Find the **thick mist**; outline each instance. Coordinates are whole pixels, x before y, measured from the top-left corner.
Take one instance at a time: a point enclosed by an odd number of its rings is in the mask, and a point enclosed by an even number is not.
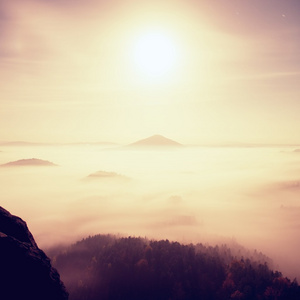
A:
[[[261,251],[273,259],[275,268],[279,268],[287,276],[300,278],[300,261],[298,256],[300,217],[299,197],[300,193],[300,154],[292,147],[244,147],[185,147],[178,149],[141,149],[126,147],[90,145],[54,145],[52,146],[29,146],[1,147],[0,164],[27,158],[36,158],[53,162],[56,166],[22,166],[0,167],[1,193],[1,206],[25,220],[40,247],[45,248],[61,243],[69,243],[86,236],[101,233],[107,233],[173,240],[187,243],[192,242],[227,242],[233,239],[244,246]]]

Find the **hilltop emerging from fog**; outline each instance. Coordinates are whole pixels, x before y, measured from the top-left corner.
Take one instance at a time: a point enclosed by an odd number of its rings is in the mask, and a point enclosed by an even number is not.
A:
[[[129,178],[125,176],[114,172],[98,171],[94,173],[92,173],[85,178],[85,179],[89,179],[91,180],[95,179],[104,180],[129,180]]]
[[[161,135],[153,135],[153,136],[137,141],[128,146],[141,147],[183,147],[183,145],[175,141],[165,137]]]
[[[1,165],[3,167],[7,167],[24,166],[56,166],[54,163],[44,160],[33,158],[29,159],[23,159],[6,163]]]

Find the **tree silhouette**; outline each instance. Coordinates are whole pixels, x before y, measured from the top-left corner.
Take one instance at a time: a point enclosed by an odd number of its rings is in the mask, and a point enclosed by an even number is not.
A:
[[[201,299],[207,300],[244,299],[300,299],[300,291],[297,282],[282,277],[281,273],[272,271],[267,264],[260,260],[265,257],[257,253],[250,255],[259,259],[256,260],[232,254],[235,250],[224,245],[213,247],[200,244],[194,245],[183,245],[177,242],[171,242],[167,240],[151,241],[146,239],[129,237],[125,239],[107,235],[98,235],[80,241],[66,249],[62,249],[55,254],[53,258],[54,265],[60,272],[70,294],[70,300],[119,299],[145,299],[170,300]]]

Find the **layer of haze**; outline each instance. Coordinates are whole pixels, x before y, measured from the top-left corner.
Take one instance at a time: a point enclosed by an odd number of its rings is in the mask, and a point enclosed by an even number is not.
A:
[[[107,233],[174,240],[187,243],[191,242],[230,243],[232,239],[245,246],[262,252],[270,256],[274,261],[274,265],[291,277],[300,276],[299,242],[300,214],[299,198],[300,188],[300,153],[289,147],[275,148],[184,147],[179,149],[144,149],[128,147],[108,147],[93,145],[54,145],[52,146],[29,146],[1,147],[0,158],[1,164],[20,159],[35,157],[53,162],[59,166],[22,166],[0,167],[1,195],[1,205],[26,220],[39,245],[44,248],[60,243],[69,243],[92,234]]]
[[[296,0],[237,0],[223,1],[209,0],[189,1],[171,0],[159,1],[115,0],[111,1],[93,0],[82,1],[60,0],[0,0],[0,140],[12,141],[17,140],[55,142],[107,141],[124,143],[157,133],[180,140],[185,144],[233,142],[278,143],[298,143],[298,133],[300,129],[299,105],[300,60],[299,56],[300,34],[300,2]],[[150,68],[152,64],[145,60],[148,53],[136,53],[137,46],[154,32],[163,44],[169,44],[161,52],[174,48],[170,68],[159,73],[155,68],[152,77],[139,67]],[[156,59],[150,56],[154,64],[165,61],[163,56]],[[146,46],[153,41],[145,40]]]

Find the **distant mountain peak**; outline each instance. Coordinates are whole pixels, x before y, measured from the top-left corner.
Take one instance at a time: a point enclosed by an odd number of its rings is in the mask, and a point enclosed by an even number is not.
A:
[[[156,134],[147,138],[137,141],[129,145],[132,146],[142,146],[155,147],[159,146],[170,147],[179,147],[183,146],[183,145],[175,141],[165,137],[161,135]]]

